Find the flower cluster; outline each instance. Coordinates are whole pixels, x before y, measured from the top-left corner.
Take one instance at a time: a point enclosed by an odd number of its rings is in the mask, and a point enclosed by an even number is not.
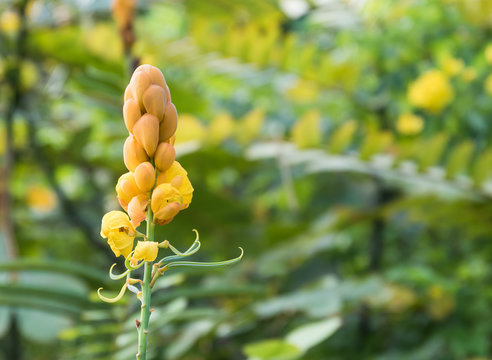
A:
[[[102,218],[101,236],[108,239],[108,243],[116,256],[122,255],[126,258],[133,252],[132,260],[154,261],[157,256],[158,242],[140,241],[134,249],[134,240],[140,233],[136,229],[147,216],[149,204],[153,214],[153,222],[161,225],[169,223],[180,211],[187,208],[192,200],[193,188],[187,176],[187,172],[175,159],[174,141],[178,118],[177,111],[171,100],[170,92],[163,75],[159,69],[150,65],[141,65],[135,71],[126,89],[124,97],[123,116],[129,135],[124,144],[123,153],[125,165],[129,171],[119,178],[116,187],[118,201],[127,214],[121,211],[111,211]]]
[[[409,87],[407,96],[409,101],[412,105],[426,110],[432,113],[438,113],[450,103],[454,96],[454,92],[449,80],[445,74],[438,70],[429,70],[423,74],[414,82]]]

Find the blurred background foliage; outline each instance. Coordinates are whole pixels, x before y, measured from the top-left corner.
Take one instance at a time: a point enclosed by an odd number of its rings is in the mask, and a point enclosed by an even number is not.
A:
[[[492,191],[492,2],[485,0],[246,0],[239,2],[215,0],[138,0],[130,43],[111,15],[110,1],[82,0],[3,0],[0,5],[0,156],[2,160],[0,226],[0,327],[1,359],[133,359],[135,354],[137,301],[129,296],[119,305],[102,304],[94,295],[99,286],[116,292],[120,284],[108,280],[106,270],[115,260],[98,232],[103,212],[118,208],[113,185],[124,170],[122,148],[126,133],[121,114],[123,92],[135,63],[149,63],[163,70],[180,116],[176,148],[195,188],[194,202],[186,213],[158,230],[158,237],[184,249],[193,241],[193,227],[199,230],[203,246],[199,259],[213,261],[236,256],[240,245],[246,250],[242,262],[224,271],[173,272],[162,279],[153,298],[151,359],[202,359],[309,360],[342,359],[486,359],[492,357],[492,292],[491,281]]]

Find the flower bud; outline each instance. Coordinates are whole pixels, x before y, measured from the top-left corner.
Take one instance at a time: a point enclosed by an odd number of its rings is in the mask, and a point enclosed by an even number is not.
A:
[[[141,115],[140,107],[139,106],[137,101],[132,98],[131,98],[124,102],[123,111],[124,121],[127,128],[131,134],[135,123],[140,119]]]
[[[150,261],[154,261],[157,257],[159,248],[158,247],[158,242],[146,241],[138,241],[136,246],[135,251],[132,257],[132,262],[138,262],[139,260]]]
[[[130,135],[126,140],[124,144],[123,154],[124,156],[124,163],[128,170],[134,171],[139,164],[148,160],[148,157],[146,153],[144,148],[136,141],[133,135]]]
[[[153,156],[157,147],[159,140],[159,120],[154,115],[148,114],[144,114],[136,123],[133,128],[133,132],[136,139],[138,143],[142,146],[149,157]]]
[[[153,84],[155,84],[163,88],[164,90],[167,87],[165,79],[161,71],[157,68],[153,66],[148,64],[143,64],[145,65],[141,65],[134,71],[143,71],[149,75]]]
[[[132,94],[134,98],[138,101],[140,107],[143,108],[143,94],[149,87],[152,83],[150,76],[146,72],[140,71],[135,71],[130,82],[133,90]]]
[[[178,116],[176,108],[172,102],[168,102],[165,108],[164,118],[160,125],[159,132],[159,142],[163,142],[167,140],[175,134],[177,128]]]
[[[133,247],[133,242],[137,232],[126,214],[121,211],[111,211],[103,216],[101,226],[101,236],[104,238],[108,238],[108,243],[116,256],[124,255],[122,256],[126,257],[129,255]]]
[[[154,214],[154,222],[160,225],[164,225],[172,221],[174,217],[178,214],[181,209],[181,205],[177,202],[172,202],[174,203],[169,203],[167,204]]]
[[[145,92],[143,95],[143,104],[145,108],[147,113],[151,114],[157,117],[160,122],[163,118],[164,112],[166,104],[166,99],[165,90],[161,87],[157,85],[151,85]]]
[[[134,89],[132,83],[130,83],[126,88],[124,94],[124,102],[125,102],[129,99],[134,99],[133,95]]]
[[[116,187],[115,187],[120,205],[126,210],[131,199],[142,192],[139,190],[135,180],[134,173],[129,172],[122,175],[118,180]]]
[[[173,163],[175,159],[175,150],[173,146],[168,143],[163,142],[159,144],[155,153],[154,158],[155,165],[160,171],[164,171],[168,169]]]
[[[170,90],[168,86],[166,84],[166,98],[167,102],[171,102],[172,101],[171,96]]]
[[[136,167],[134,174],[136,183],[139,189],[143,192],[147,192],[151,190],[154,185],[155,181],[155,176],[156,176],[154,168],[150,162],[144,162]]]
[[[142,221],[146,219],[146,212],[149,200],[147,195],[143,194],[139,194],[131,199],[128,205],[128,215],[130,216],[132,224],[135,228],[139,226]]]

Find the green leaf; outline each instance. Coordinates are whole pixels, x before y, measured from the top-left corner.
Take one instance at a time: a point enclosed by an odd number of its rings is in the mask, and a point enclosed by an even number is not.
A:
[[[292,129],[292,140],[299,148],[303,148],[314,147],[320,144],[321,140],[321,116],[320,112],[316,110],[312,110],[304,114],[297,122]]]
[[[299,327],[290,332],[286,337],[287,342],[288,342],[305,352],[312,347],[319,344],[337,331],[342,326],[342,321],[340,317],[334,317],[326,320],[309,323]]]
[[[296,359],[302,354],[301,350],[294,345],[279,339],[272,339],[249,344],[244,347],[244,351],[247,356],[252,359],[265,360],[285,360]]]
[[[329,140],[329,152],[335,154],[340,153],[347,148],[350,144],[357,129],[357,125],[354,120],[350,120],[339,127],[332,135]]]
[[[473,166],[471,173],[473,179],[476,186],[480,186],[487,180],[491,173],[492,169],[492,149],[489,148],[478,156]]]
[[[459,173],[463,171],[468,167],[470,159],[473,153],[474,145],[472,141],[466,140],[453,149],[449,157],[446,168],[447,172],[447,177],[451,179],[455,177]]]

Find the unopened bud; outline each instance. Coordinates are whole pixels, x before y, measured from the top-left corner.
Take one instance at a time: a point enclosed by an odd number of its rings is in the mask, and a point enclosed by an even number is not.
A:
[[[164,142],[159,144],[155,153],[154,157],[155,165],[160,171],[164,171],[171,167],[175,159],[175,150],[173,146]]]
[[[166,104],[166,100],[165,89],[157,85],[151,85],[145,92],[143,95],[143,104],[146,110],[146,112],[155,116],[161,121],[163,117]]]
[[[149,200],[146,194],[140,194],[135,196],[130,200],[127,211],[130,218],[132,224],[135,228],[139,226],[142,221],[146,219],[146,211],[148,204]]]
[[[155,84],[163,88],[164,90],[167,87],[165,79],[161,71],[157,68],[153,66],[148,64],[143,64],[145,65],[141,65],[134,71],[143,71],[149,75],[153,84]]]
[[[148,157],[146,153],[144,148],[136,141],[133,135],[130,135],[126,140],[124,144],[123,154],[125,166],[131,171],[135,171],[136,167],[143,162],[148,161]]]
[[[133,75],[130,83],[132,86],[133,92],[133,96],[138,102],[141,108],[143,108],[143,94],[149,87],[152,83],[150,76],[146,72],[140,71],[135,71]]]
[[[164,114],[164,118],[160,125],[159,132],[159,142],[163,142],[167,140],[175,134],[177,128],[178,116],[176,108],[172,102],[168,102],[166,106]]]
[[[123,107],[123,113],[125,124],[129,132],[132,133],[133,128],[135,123],[140,119],[141,115],[141,113],[139,105],[137,101],[132,98],[131,98],[124,102],[125,103]]]
[[[122,175],[118,180],[117,184],[115,188],[120,205],[126,210],[131,199],[140,193],[140,191],[137,186],[135,181],[134,174],[129,172]]]
[[[167,102],[171,102],[172,101],[171,96],[170,90],[168,86],[166,84],[166,96]]]
[[[157,147],[159,140],[159,120],[154,115],[148,114],[144,114],[136,123],[133,128],[133,132],[135,137],[137,141],[145,150],[148,156],[151,157],[153,156]]]
[[[135,180],[138,187],[142,192],[147,192],[151,190],[154,185],[156,176],[154,168],[150,162],[142,162],[135,170]]]
[[[130,83],[126,88],[124,94],[124,102],[125,102],[129,99],[134,99],[133,93],[134,91],[132,83]]]

